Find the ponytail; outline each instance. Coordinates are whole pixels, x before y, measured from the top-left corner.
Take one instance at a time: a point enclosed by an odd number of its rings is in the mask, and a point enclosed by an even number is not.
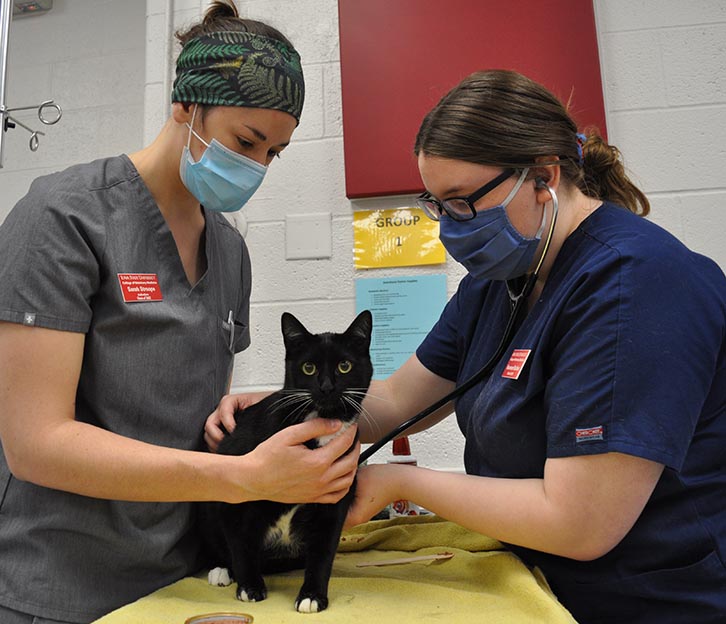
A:
[[[586,139],[583,144],[583,176],[578,176],[577,185],[581,192],[587,196],[609,201],[620,205],[641,216],[647,216],[650,211],[650,204],[646,196],[627,176],[622,160],[622,156],[617,147],[608,144],[602,137],[596,128],[590,127],[585,130]]]

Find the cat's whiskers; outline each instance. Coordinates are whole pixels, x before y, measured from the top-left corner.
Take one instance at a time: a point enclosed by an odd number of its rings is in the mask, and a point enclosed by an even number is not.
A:
[[[289,407],[305,401],[307,399],[302,396],[296,396],[292,397],[288,397],[279,401],[275,403],[272,409],[276,411],[279,410],[281,411]]]
[[[342,407],[342,412],[345,414],[347,411],[346,407],[350,406],[353,407],[353,410],[356,416],[352,419],[347,419],[350,421],[356,421],[360,411],[360,406],[358,402],[351,398],[347,396],[345,390],[341,395],[339,399]]]
[[[376,433],[377,437],[381,437],[383,434],[379,424],[372,418],[370,413],[362,406],[361,402],[349,396],[345,396],[349,393],[345,392],[343,397],[349,404],[355,407],[359,414],[359,420],[362,420],[371,426],[371,429]]]
[[[363,391],[355,389],[350,389],[345,392],[366,398],[369,398],[375,400],[390,403],[394,400],[384,398],[384,397],[369,393],[368,391]]]
[[[359,408],[362,402],[355,397],[358,393],[348,390],[344,390],[341,394],[341,398],[354,405]]]
[[[274,402],[271,406],[271,411],[279,411],[294,406],[292,410],[284,416],[281,424],[293,423],[297,421],[297,416],[309,406],[312,402],[309,392],[304,390],[287,390],[286,395]]]
[[[310,399],[305,402],[300,404],[296,409],[291,412],[290,416],[294,421],[298,421],[300,416],[304,414],[313,403],[312,399]]]
[[[272,404],[272,409],[277,410],[307,399],[309,399],[309,392],[302,390],[295,390],[293,391],[287,391],[285,396],[279,399]]]
[[[361,411],[361,402],[353,397],[349,392],[345,391],[341,395],[340,399],[343,404],[347,404],[353,407],[357,413]]]
[[[309,394],[308,390],[295,388],[291,389],[284,389],[284,388],[274,393],[280,395],[284,395],[281,400],[289,398],[292,398],[300,396]]]
[[[350,405],[354,406],[359,415],[358,418],[369,425],[377,437],[382,436],[383,432],[380,426],[372,417],[369,411],[363,407],[362,402],[348,395],[353,394],[364,395],[364,393],[356,392],[351,393],[346,393],[345,399]]]
[[[298,421],[300,416],[307,410],[309,406],[313,404],[313,401],[309,394],[310,393],[301,393],[301,399],[299,405],[293,408],[291,412],[282,420],[283,424],[289,422],[294,423]]]

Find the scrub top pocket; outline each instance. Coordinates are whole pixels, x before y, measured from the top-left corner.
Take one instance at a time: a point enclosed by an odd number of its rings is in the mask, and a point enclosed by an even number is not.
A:
[[[245,343],[245,337],[247,333],[247,325],[236,320],[231,312],[226,319],[221,319],[221,331],[222,339],[228,351],[233,355],[243,350]]]

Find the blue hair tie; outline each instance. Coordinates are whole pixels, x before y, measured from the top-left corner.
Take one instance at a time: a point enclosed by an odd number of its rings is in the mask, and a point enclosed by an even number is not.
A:
[[[577,143],[577,149],[579,161],[579,164],[582,165],[584,161],[583,146],[587,139],[586,135],[582,133],[576,133]]]

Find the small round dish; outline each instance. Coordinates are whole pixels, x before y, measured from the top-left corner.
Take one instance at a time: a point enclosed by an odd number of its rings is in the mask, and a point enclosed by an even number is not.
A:
[[[186,620],[184,624],[252,624],[253,620],[253,616],[248,614],[227,612],[222,612],[218,613],[211,613],[192,616]]]

